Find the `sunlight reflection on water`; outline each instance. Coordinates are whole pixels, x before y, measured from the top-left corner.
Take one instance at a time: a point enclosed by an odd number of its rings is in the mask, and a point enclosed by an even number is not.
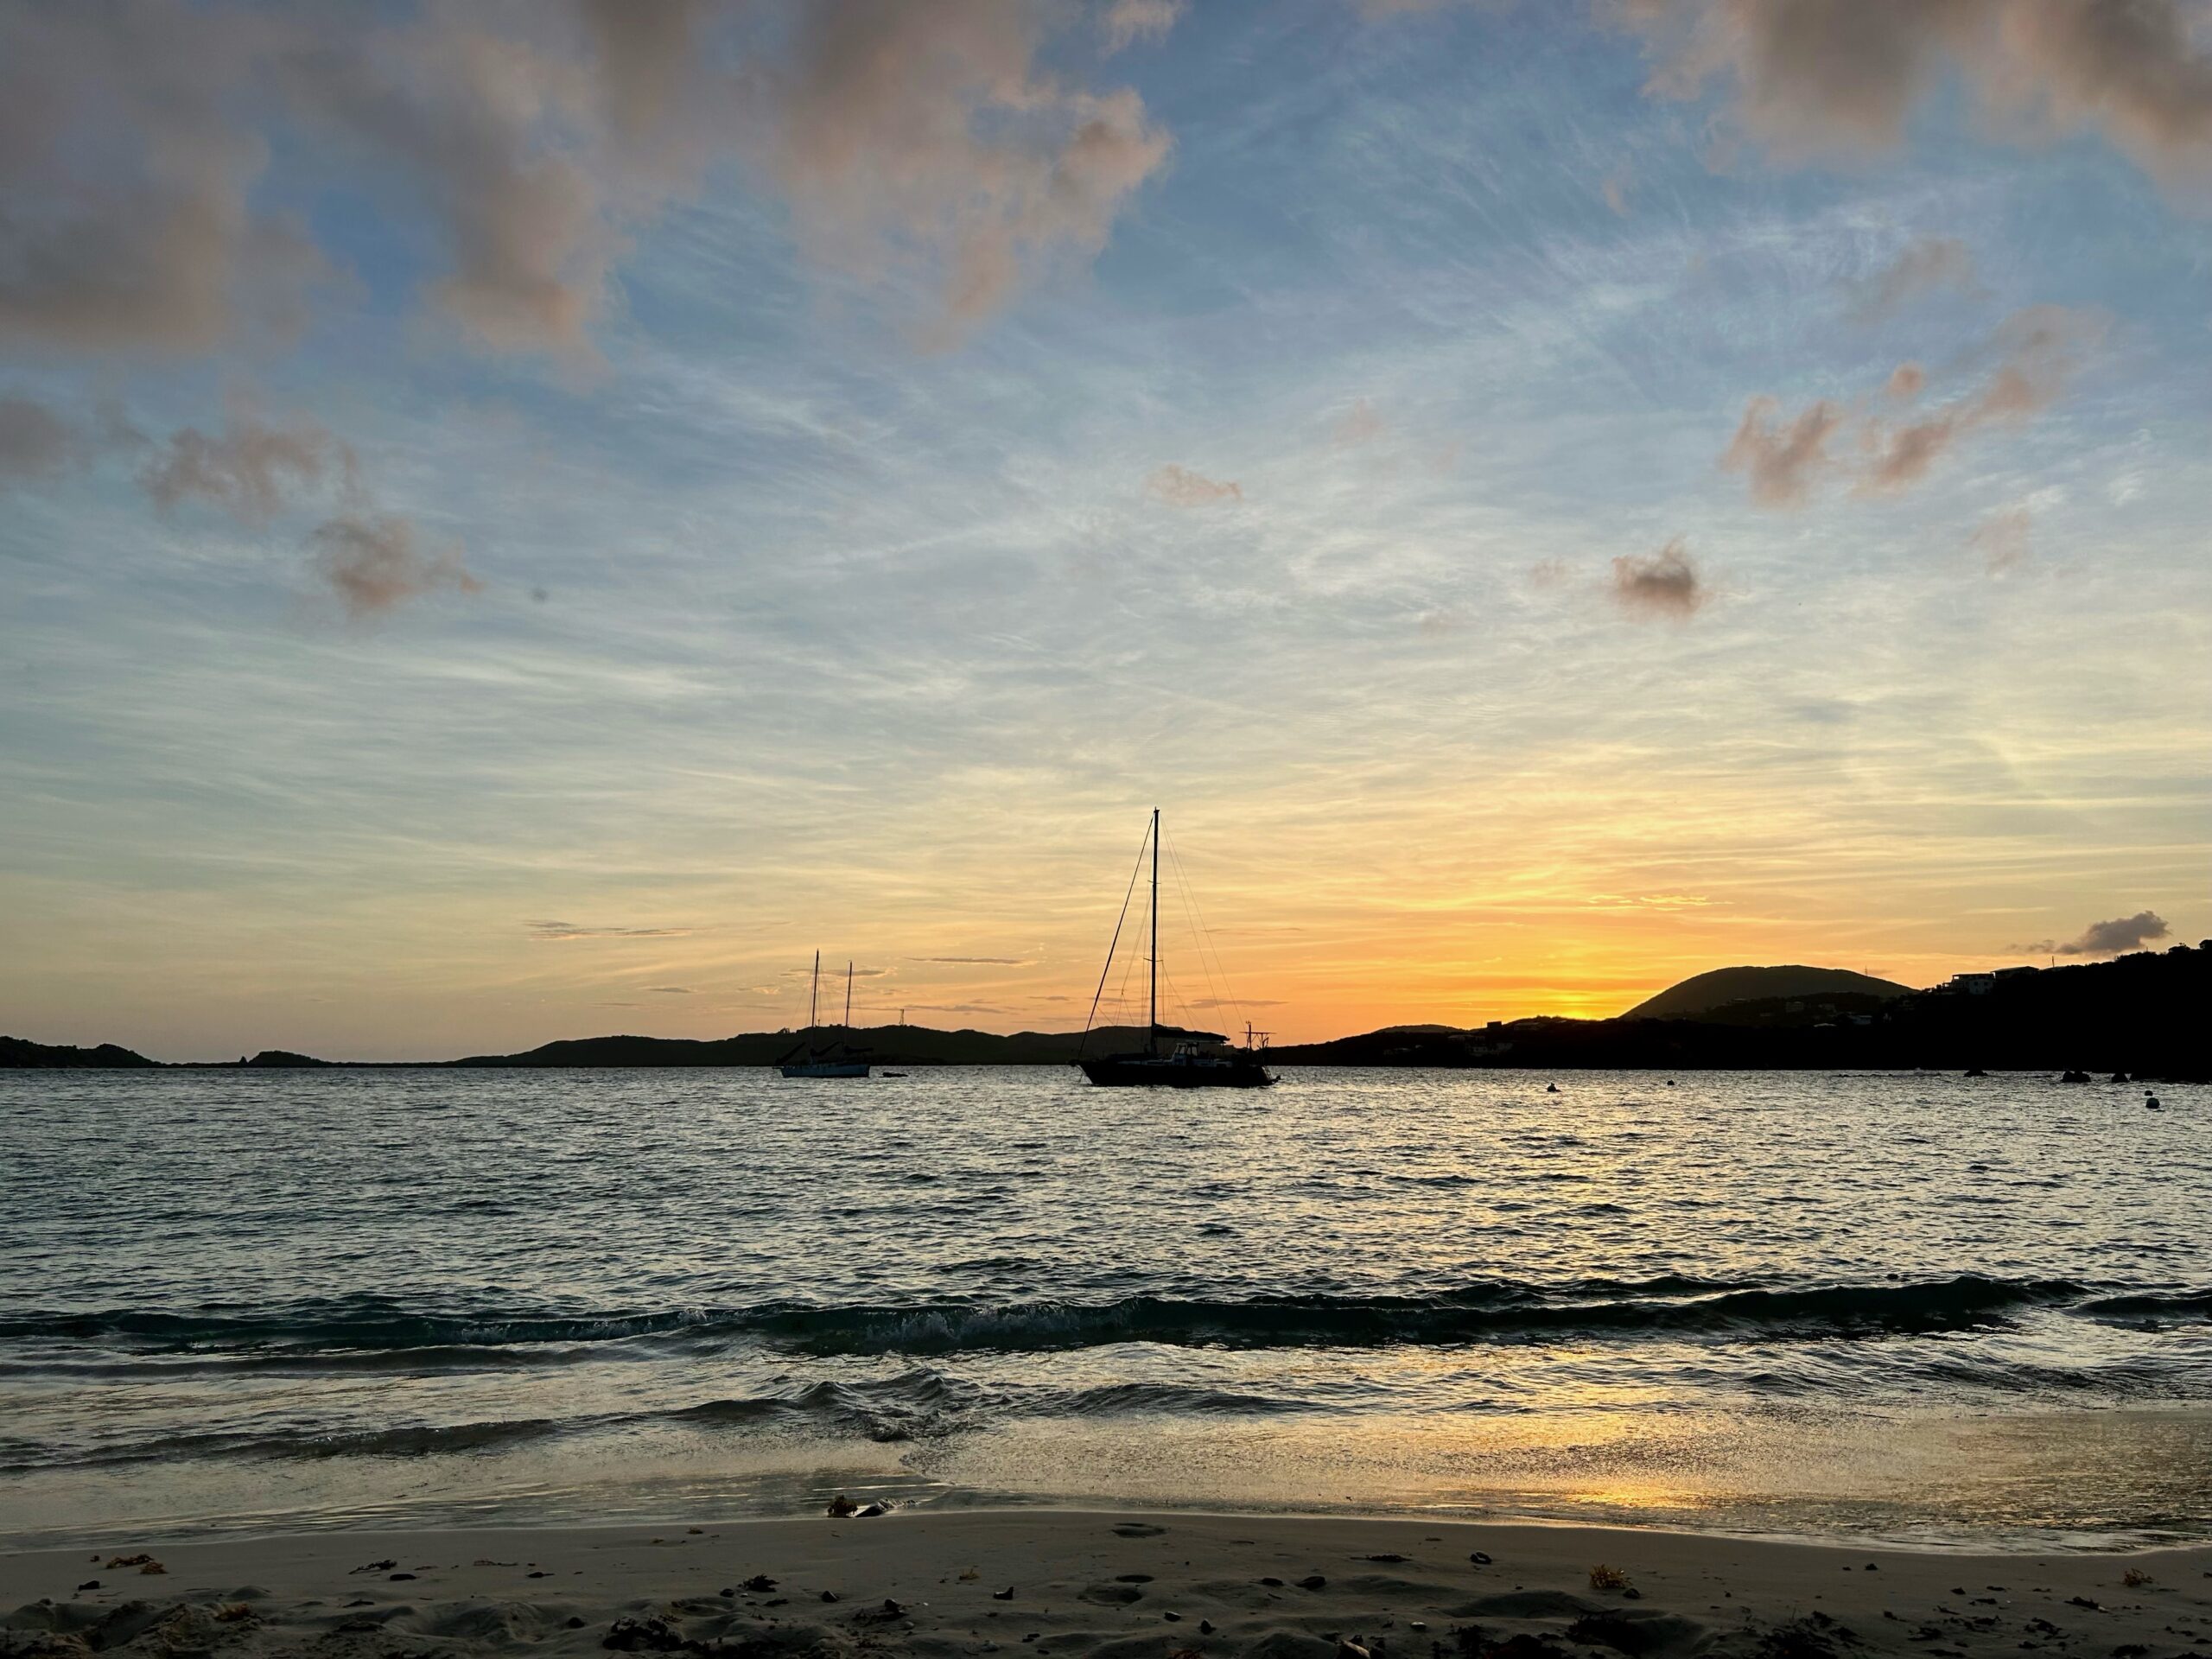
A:
[[[0,1074],[0,1156],[16,1201],[0,1287],[0,1535],[58,1536],[129,1518],[196,1527],[802,1508],[835,1486],[874,1487],[925,1501],[1096,1497],[1211,1505],[1412,1507],[1916,1538],[2196,1535],[2212,1510],[2212,1251],[2196,1219],[2212,1182],[2212,1090],[2174,1088],[2154,1116],[2126,1087],[1849,1076],[1294,1072],[1268,1095],[1217,1100],[1090,1090],[1070,1071],[921,1071],[905,1080],[796,1085],[758,1071]]]

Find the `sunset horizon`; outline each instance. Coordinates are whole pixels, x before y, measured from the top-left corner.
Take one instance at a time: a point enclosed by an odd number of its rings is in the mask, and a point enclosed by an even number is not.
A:
[[[816,948],[867,969],[868,1006],[997,1030],[1065,1024],[1091,984],[1143,814],[1162,805],[1241,1005],[1294,1039],[1384,1023],[1609,1014],[1703,968],[1802,960],[1928,985],[2148,913],[2147,945],[2211,931],[2212,712],[2201,503],[2212,343],[2189,296],[2212,232],[2196,187],[2205,147],[2155,87],[2079,80],[2058,38],[1997,22],[1985,49],[1904,24],[1846,82],[1814,74],[1755,8],[1306,4],[1289,10],[989,3],[822,10],[809,33],[768,9],[361,13],[10,7],[7,73],[29,134],[0,281],[0,539],[10,634],[0,1008],[26,1037],[211,1057],[258,1045],[396,1058],[630,1029],[685,1037],[784,1023]]]
[[[0,0],[0,1659],[2204,1659],[2212,1644],[2212,0]]]

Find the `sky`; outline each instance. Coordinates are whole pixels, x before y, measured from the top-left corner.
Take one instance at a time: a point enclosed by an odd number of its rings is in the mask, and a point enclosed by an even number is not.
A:
[[[1012,1031],[1083,1024],[1151,809],[1168,825],[1162,949],[1176,1015],[1303,1041],[1395,1023],[1614,1014],[1688,974],[1738,963],[1815,962],[1921,984],[2012,961],[2089,957],[2212,933],[2212,10],[2182,0],[731,0],[257,6],[238,0],[0,0],[0,1031],[188,1059],[280,1047],[346,1058],[440,1058],[616,1031],[698,1038],[803,1022],[812,957],[855,964],[856,1018]]]

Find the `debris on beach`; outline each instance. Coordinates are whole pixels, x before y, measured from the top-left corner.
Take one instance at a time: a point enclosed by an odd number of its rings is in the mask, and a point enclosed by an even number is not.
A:
[[[1851,1646],[1860,1646],[1860,1639],[1848,1628],[1825,1613],[1815,1611],[1770,1627],[1760,1637],[1756,1659],[1837,1659],[1840,1643]]]
[[[641,1620],[627,1617],[615,1619],[601,1644],[605,1649],[632,1652],[644,1651],[662,1652],[674,1651],[687,1646],[685,1637],[664,1619],[656,1616]]]
[[[1625,1573],[1607,1564],[1600,1563],[1591,1567],[1588,1577],[1591,1588],[1603,1592],[1624,1592],[1632,1587],[1630,1580]]]
[[[832,1518],[843,1518],[854,1516],[861,1506],[846,1494],[839,1493],[827,1506],[826,1514]]]

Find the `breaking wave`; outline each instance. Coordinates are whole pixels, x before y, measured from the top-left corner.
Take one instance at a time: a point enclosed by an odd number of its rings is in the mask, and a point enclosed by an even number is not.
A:
[[[1066,1300],[995,1303],[954,1300],[847,1307],[776,1300],[745,1307],[570,1312],[504,1308],[417,1310],[373,1296],[302,1303],[279,1313],[120,1309],[89,1314],[32,1314],[0,1321],[0,1342],[41,1346],[85,1347],[127,1350],[137,1364],[155,1356],[253,1364],[431,1367],[556,1363],[569,1351],[623,1343],[712,1344],[738,1340],[811,1356],[1046,1352],[1131,1343],[1231,1348],[1364,1348],[1542,1340],[1580,1334],[1754,1340],[1876,1338],[1995,1326],[2038,1307],[2113,1322],[2201,1319],[2212,1312],[2212,1290],[2128,1291],[2064,1281],[1961,1275],[1935,1281],[1774,1287],[1678,1277],[1637,1281],[1584,1280],[1553,1287],[1489,1281],[1422,1296],[1281,1295],[1236,1300],[1135,1295],[1096,1303]],[[48,1352],[29,1363],[68,1364],[73,1355]]]

